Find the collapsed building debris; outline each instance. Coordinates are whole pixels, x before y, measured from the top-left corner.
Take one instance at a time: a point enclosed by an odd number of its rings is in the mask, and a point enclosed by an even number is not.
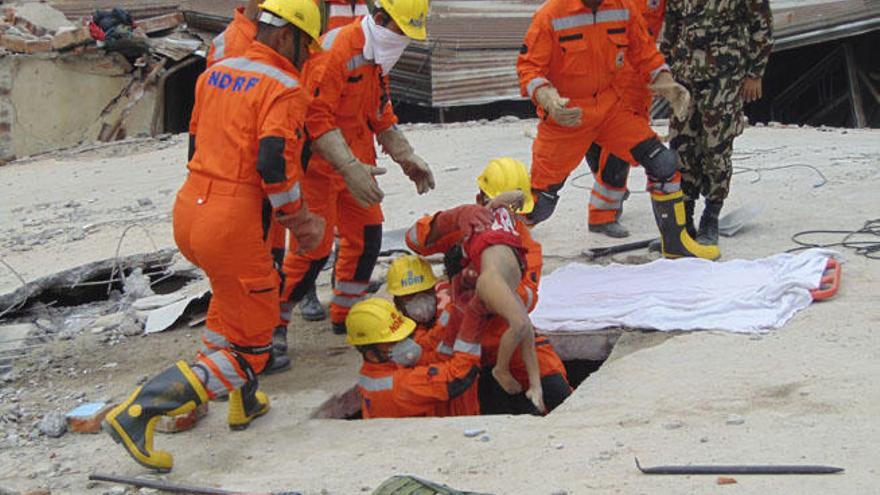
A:
[[[113,141],[136,135],[154,135],[184,131],[191,108],[187,94],[192,92],[195,79],[204,67],[204,52],[212,33],[195,32],[187,28],[183,13],[175,9],[171,11],[135,10],[133,25],[113,29],[101,16],[129,16],[128,12],[117,9],[109,12],[73,10],[59,11],[48,4],[35,2],[3,7],[0,17],[0,164],[25,156],[93,141]],[[168,102],[185,117],[166,111]],[[50,111],[54,114],[51,123],[42,118]]]

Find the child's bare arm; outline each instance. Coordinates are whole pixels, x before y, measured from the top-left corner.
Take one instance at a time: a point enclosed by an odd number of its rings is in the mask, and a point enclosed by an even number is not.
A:
[[[515,350],[531,331],[531,325],[527,310],[515,292],[522,276],[518,259],[511,248],[505,245],[494,245],[484,250],[481,256],[481,272],[477,280],[476,291],[480,299],[490,312],[497,314],[507,321],[508,329],[500,339],[497,361],[492,374],[509,395],[522,392],[521,385],[510,375],[509,364]],[[534,353],[534,343],[532,338],[531,347]]]

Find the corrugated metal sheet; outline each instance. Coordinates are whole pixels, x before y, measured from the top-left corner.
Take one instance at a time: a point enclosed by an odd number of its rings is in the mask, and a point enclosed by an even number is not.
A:
[[[424,43],[415,43],[407,49],[401,61],[392,73],[392,90],[396,99],[425,106],[446,107],[479,104],[520,98],[515,68],[516,57],[532,15],[542,0],[432,0],[428,22],[429,40]],[[861,33],[880,28],[880,0],[771,0],[775,18],[774,24],[779,51]]]
[[[95,10],[108,10],[116,7],[124,9],[130,13],[133,18],[137,19],[157,16],[180,10],[181,0],[52,0],[48,4],[64,13],[68,18],[73,20],[92,15]]]

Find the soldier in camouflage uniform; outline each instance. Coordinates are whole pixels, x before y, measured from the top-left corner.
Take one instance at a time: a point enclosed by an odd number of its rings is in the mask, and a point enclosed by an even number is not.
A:
[[[685,119],[672,118],[670,129],[671,147],[680,154],[682,165],[682,188],[686,198],[685,205],[688,229],[700,244],[716,245],[718,238],[718,217],[724,201],[728,194],[732,170],[731,156],[734,137],[742,133],[744,127],[743,104],[761,98],[761,80],[772,49],[772,16],[768,0],[668,0],[661,49],[671,67],[674,77],[690,90],[692,100],[688,115]],[[707,199],[696,235],[693,219],[695,201],[701,194]]]

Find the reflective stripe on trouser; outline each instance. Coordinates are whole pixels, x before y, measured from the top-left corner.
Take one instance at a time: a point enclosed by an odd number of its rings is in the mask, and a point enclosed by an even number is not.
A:
[[[289,251],[284,262],[285,282],[282,293],[282,300],[288,301],[305,292],[304,288],[313,283],[317,273],[314,267],[320,268],[330,253],[334,238],[334,229],[339,232],[339,248],[335,266],[336,284],[330,306],[330,314],[332,323],[343,323],[351,306],[363,296],[370,280],[381,246],[383,214],[379,205],[363,208],[350,194],[343,180],[328,163],[314,155],[309,164],[304,181],[304,188],[306,203],[312,212],[324,218],[326,224],[324,238],[315,250],[303,254]],[[359,147],[355,145],[353,150],[357,156]]]
[[[616,97],[607,102],[604,93],[600,95],[598,108],[590,109],[584,115],[598,115],[597,118],[584,119],[583,125],[576,128],[564,128],[550,119],[542,120],[538,126],[538,135],[533,144],[532,153],[531,179],[533,189],[546,190],[552,185],[564,182],[570,174],[581,162],[590,146],[594,141],[600,144],[604,149],[628,162],[635,162],[630,150],[642,141],[657,136],[644,119],[616,104]]]
[[[211,284],[212,295],[205,326],[216,335],[207,334],[207,343],[220,342],[221,337],[230,345],[249,349],[264,346],[272,342],[272,332],[279,319],[278,291],[280,286],[278,273],[274,270],[268,243],[264,239],[262,216],[263,195],[258,186],[251,190],[192,172],[178,194],[174,207],[173,218],[175,241],[185,257],[204,270]],[[269,354],[241,354],[241,358],[258,374],[268,361]]]
[[[201,336],[202,344],[199,351],[200,355],[208,355],[212,353],[229,347],[229,343],[224,336],[205,327],[203,328]]]
[[[627,181],[630,164],[621,159],[594,143],[588,152],[586,158],[593,174],[594,184],[591,189],[591,195],[588,210],[588,223],[592,225],[599,225],[614,222],[619,218],[623,203],[628,196]]]
[[[231,391],[241,387],[247,382],[247,375],[234,355],[234,351],[226,349],[205,355],[199,356],[196,361],[198,365],[202,365],[206,372],[204,383],[205,388],[212,399],[225,396]]]

